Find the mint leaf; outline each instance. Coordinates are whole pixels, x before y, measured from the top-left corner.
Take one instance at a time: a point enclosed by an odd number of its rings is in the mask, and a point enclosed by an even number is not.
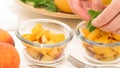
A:
[[[46,4],[47,2],[46,7],[47,5],[46,10],[56,12],[57,10],[57,9],[53,1],[51,0],[47,0]]]
[[[91,22],[102,12],[100,11],[88,10],[89,15],[90,13],[91,18],[87,25],[87,27],[89,30],[89,32],[91,32],[97,27],[92,26]]]
[[[57,8],[54,3],[54,0],[20,0],[25,3],[31,2],[35,3],[33,4],[34,8],[44,8],[48,11],[56,12],[57,10]]]
[[[54,0],[35,0],[34,3],[34,5],[32,5],[36,8],[40,8],[39,7],[45,8],[47,11],[51,11],[56,12],[57,10],[57,9],[53,1]]]
[[[31,2],[34,2],[34,0],[20,0],[25,3]]]

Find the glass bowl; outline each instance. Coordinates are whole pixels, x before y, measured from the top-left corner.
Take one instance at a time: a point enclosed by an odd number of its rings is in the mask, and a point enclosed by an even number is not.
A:
[[[22,23],[21,24],[18,28],[17,27],[16,34],[17,38],[21,41],[24,46],[24,48],[23,52],[26,58],[35,63],[42,64],[52,64],[58,62],[62,60],[64,56],[64,51],[68,43],[72,40],[73,36],[74,33],[72,31],[70,27],[62,22],[50,19],[34,19],[26,21]],[[46,33],[43,32],[43,35],[42,32],[43,31],[37,31],[35,35],[34,32],[33,33],[30,31],[34,30],[35,32],[34,28],[36,25],[37,24],[41,24],[41,25],[46,31]],[[62,38],[60,37],[55,37],[59,35],[59,34],[63,34],[64,36],[64,40],[60,41],[60,42],[53,43],[55,42],[53,42],[46,37],[50,35],[50,37],[48,37],[54,39],[54,41],[60,40]],[[29,35],[33,38],[35,38],[41,35],[41,37],[37,40],[39,41],[34,40],[33,42],[33,40],[29,40],[24,38],[24,37],[22,36],[27,34],[28,36],[26,37],[29,37],[28,33],[29,34],[31,34]],[[51,41],[48,44],[46,44],[43,42],[46,41],[46,43],[49,41]],[[42,43],[40,43],[41,40],[40,39],[42,38]],[[37,30],[41,30],[38,28],[37,26]],[[32,34],[34,34],[34,35],[30,35]],[[43,37],[44,35],[44,39]],[[47,38],[47,42],[46,40]],[[57,35],[54,35],[55,34]]]
[[[87,33],[87,30],[83,30],[81,29],[86,29],[87,25],[86,27],[87,23],[84,21],[83,21],[81,22],[77,25],[76,30],[75,32],[77,36],[81,41],[83,48],[85,58],[89,60],[90,61],[92,61],[96,63],[116,63],[120,61],[119,56],[120,58],[120,42],[119,42],[120,40],[116,42],[110,43],[111,42],[107,43],[105,42],[107,41],[103,41],[106,39],[102,38],[102,37],[106,36],[107,33],[102,36],[98,34],[101,34],[103,33],[100,33],[103,31],[99,31],[99,33],[95,32],[96,31],[91,32],[91,36],[90,33]],[[102,42],[94,41],[95,40],[97,40],[98,37],[100,39],[101,38]],[[87,39],[90,38],[94,38],[92,37],[96,37],[94,39],[94,40]],[[120,39],[120,36],[117,35],[116,38],[119,39]],[[86,38],[86,36],[87,35],[90,36]],[[95,36],[93,35],[95,34],[97,35]],[[112,36],[108,38],[114,37]],[[84,33],[86,32],[86,35]],[[98,35],[99,35],[100,36],[96,36]],[[111,33],[110,35],[112,35]]]

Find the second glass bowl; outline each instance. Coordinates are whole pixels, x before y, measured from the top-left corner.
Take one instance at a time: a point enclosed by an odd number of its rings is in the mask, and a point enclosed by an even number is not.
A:
[[[97,63],[116,63],[120,61],[120,41],[119,43],[120,36],[119,36],[118,35],[115,37],[118,39],[117,42],[116,41],[113,43],[102,43],[102,42],[106,42],[104,37],[103,39],[102,37],[105,36],[105,33],[103,33],[103,36],[99,36],[101,42],[91,40],[85,37],[85,34],[83,34],[83,30],[81,29],[85,28],[84,33],[86,32],[86,36],[87,34],[88,36],[89,32],[87,33],[86,27],[87,23],[85,21],[81,21],[83,22],[80,22],[76,28],[76,32],[75,30],[77,37],[78,35],[78,37],[82,42],[84,54],[87,59],[93,61]],[[96,37],[93,39],[97,40],[96,39],[101,31],[97,34],[97,31],[93,33],[90,34],[92,35],[89,35],[89,38]],[[111,36],[109,37],[107,38],[109,38],[113,37]],[[96,35],[97,36],[94,35],[95,33]],[[118,37],[118,38],[116,37],[118,36]]]

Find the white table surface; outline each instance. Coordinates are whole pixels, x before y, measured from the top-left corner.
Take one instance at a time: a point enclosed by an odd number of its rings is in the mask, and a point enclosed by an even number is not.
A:
[[[0,0],[0,2],[1,2],[10,9],[11,12],[19,16],[18,22],[17,23],[19,24],[26,20],[40,18],[48,18],[53,19],[64,22],[66,24],[70,26],[73,30],[73,32],[79,22],[82,20],[78,19],[80,20],[70,19],[65,19],[53,17],[44,15],[37,13],[34,12],[21,6],[14,1],[16,0]],[[68,44],[67,51],[67,55],[72,54],[70,55],[76,56],[76,58],[80,60],[81,59],[82,59],[80,56],[82,52],[78,52],[81,51],[80,48],[80,41],[74,34],[74,37],[72,41]],[[25,58],[22,51],[22,47],[23,47],[21,43],[17,38],[15,35],[15,31],[13,29],[12,31],[8,31],[12,36],[14,39],[16,45],[16,49],[18,50],[21,60],[20,68],[31,68],[27,65],[29,64]],[[56,67],[58,68],[77,68],[74,66],[66,60],[67,61],[65,61],[61,64]],[[107,68],[109,68],[108,66]]]

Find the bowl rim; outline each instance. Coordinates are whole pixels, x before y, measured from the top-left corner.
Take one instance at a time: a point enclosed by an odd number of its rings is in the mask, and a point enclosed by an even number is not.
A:
[[[96,46],[106,46],[111,47],[116,46],[120,46],[120,42],[110,43],[109,44],[97,42],[90,40],[84,37],[85,36],[81,33],[80,28],[88,23],[84,22],[86,21],[81,21],[77,26],[75,30],[75,33],[79,39],[91,45]]]
[[[39,18],[37,19],[33,19],[27,20],[21,23],[17,28],[15,32],[15,34],[19,40],[20,40],[25,43],[30,44],[30,45],[42,48],[51,48],[56,47],[63,46],[67,43],[71,41],[74,35],[74,34],[71,28],[66,24],[60,21],[52,19],[43,18]],[[52,44],[42,44],[34,42],[32,42],[23,38],[20,34],[19,30],[21,26],[22,25],[26,23],[37,23],[40,22],[49,23],[50,22],[51,23],[55,23],[61,25],[62,27],[66,27],[65,28],[69,33],[69,37],[68,37],[63,41],[58,43]],[[48,22],[47,22],[47,21],[48,21]]]

